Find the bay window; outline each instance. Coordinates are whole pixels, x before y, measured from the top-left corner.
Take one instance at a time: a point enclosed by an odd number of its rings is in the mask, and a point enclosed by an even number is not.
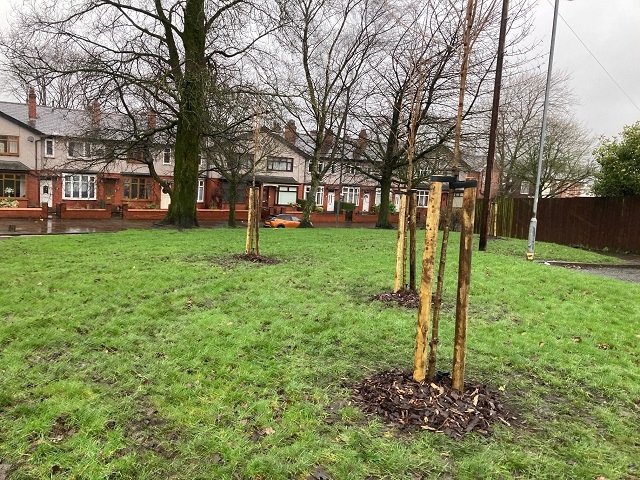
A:
[[[25,175],[6,173],[0,173],[0,197],[11,197],[16,198],[24,196],[26,191],[25,184]]]
[[[71,199],[96,200],[96,175],[79,174],[63,174],[63,199]]]
[[[123,192],[123,198],[130,200],[147,200],[150,198],[152,178],[147,177],[127,177],[124,179]]]

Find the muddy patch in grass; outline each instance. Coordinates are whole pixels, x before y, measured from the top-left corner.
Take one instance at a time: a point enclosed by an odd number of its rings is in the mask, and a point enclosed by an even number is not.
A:
[[[451,387],[451,381],[447,374],[441,374],[437,383],[419,383],[414,381],[410,371],[391,370],[374,374],[353,386],[353,400],[367,415],[377,415],[388,425],[403,431],[412,431],[425,430],[442,433],[454,439],[461,439],[466,433],[475,432],[485,436],[489,435],[492,425],[499,422],[509,426],[515,418],[502,403],[499,394],[482,385],[471,382],[465,383],[464,392],[458,392]]]
[[[389,292],[385,292],[371,297],[371,300],[376,300],[385,303],[395,303],[406,308],[413,309],[417,309],[419,305],[419,293],[411,290],[401,290],[397,293]]]
[[[158,415],[158,411],[152,407],[145,407],[139,410],[135,418],[129,420],[125,426],[126,437],[132,441],[135,446],[131,447],[137,451],[150,451],[166,459],[172,459],[178,455],[178,451],[171,446],[181,440],[181,434],[173,428],[168,420]],[[115,423],[104,426],[107,429],[112,429],[116,427]],[[130,449],[125,449],[123,453],[129,453]]]
[[[280,261],[271,257],[261,255],[253,254],[235,254],[230,257],[238,261],[250,262],[250,263],[266,265],[271,265],[280,263]]]
[[[221,256],[207,256],[193,255],[182,258],[182,261],[188,263],[198,263],[203,262],[218,266],[226,270],[232,269],[241,265],[251,264],[256,266],[273,265],[281,263],[281,261],[272,257],[262,255],[250,254],[231,254],[233,255]]]

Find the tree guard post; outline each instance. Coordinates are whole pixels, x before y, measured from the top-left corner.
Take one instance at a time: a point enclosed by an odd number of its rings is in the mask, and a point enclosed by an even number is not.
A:
[[[466,347],[466,337],[470,283],[474,219],[477,182],[476,180],[461,182],[454,182],[450,184],[450,192],[457,188],[464,188],[460,242],[460,247],[458,277],[458,285],[456,303],[456,311],[454,341],[454,351],[452,373],[452,385],[454,389],[462,392],[464,388],[464,382]]]
[[[254,213],[253,215],[254,227],[254,231],[255,255],[260,255],[259,242],[259,232],[261,217],[261,202],[259,192],[259,187],[251,187],[254,192],[254,205],[253,209]]]
[[[407,198],[406,194],[401,194],[398,219],[398,228],[397,243],[394,286],[393,293],[397,293],[401,290],[404,289],[406,277],[406,224]]]
[[[417,382],[424,382],[426,374],[426,350],[432,295],[435,257],[436,251],[442,189],[442,182],[432,180],[429,192],[429,198],[425,231],[425,238],[422,267],[421,282],[419,300],[418,318],[416,332],[413,379]]]
[[[247,226],[246,245],[245,250],[245,254],[251,254],[254,241],[254,236],[255,232],[254,225],[254,215],[255,202],[254,198],[255,192],[253,188],[250,188],[249,193],[248,207],[249,207],[248,213]]]

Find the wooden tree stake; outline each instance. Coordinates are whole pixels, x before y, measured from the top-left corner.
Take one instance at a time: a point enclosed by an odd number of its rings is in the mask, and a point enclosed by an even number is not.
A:
[[[406,268],[405,264],[406,254],[406,212],[407,200],[406,195],[401,195],[398,219],[398,230],[397,243],[396,260],[394,286],[393,292],[396,293],[404,288],[406,277]]]
[[[412,291],[416,291],[416,238],[417,218],[416,220],[417,212],[416,213],[417,205],[417,194],[414,192],[410,194],[409,203],[409,289]]]
[[[475,206],[476,188],[466,188],[464,191],[462,211],[462,222],[461,226],[457,297],[454,342],[454,351],[452,375],[452,385],[454,389],[462,392],[464,388],[465,358],[466,350],[466,335],[471,267],[473,232]]]
[[[245,250],[245,254],[249,254],[252,253],[254,232],[255,232],[254,225],[254,209],[255,203],[254,198],[255,192],[253,188],[250,188],[249,193],[249,199],[248,204],[249,208],[248,213],[247,228],[246,245]]]
[[[442,182],[432,182],[430,188],[426,223],[420,292],[420,296],[416,334],[413,378],[415,382],[421,382],[425,380],[426,372],[426,349],[432,297],[435,258],[438,232],[442,186]]]

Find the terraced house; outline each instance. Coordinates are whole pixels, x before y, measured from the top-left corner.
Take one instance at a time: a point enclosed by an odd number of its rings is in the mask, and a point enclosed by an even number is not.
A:
[[[131,128],[140,128],[148,133],[156,130],[157,119],[153,112],[142,112],[134,119],[102,112],[97,101],[81,111],[37,105],[35,93],[31,88],[26,103],[0,102],[0,198],[18,203],[19,207],[41,207],[44,203],[50,215],[64,209],[99,209],[116,213],[124,209],[158,209],[158,219],[170,204],[170,196],[156,179],[171,185],[174,165],[170,141],[161,141],[161,133],[142,137],[155,139],[132,145]],[[254,180],[259,190],[263,216],[295,209],[296,199],[307,197],[310,188],[313,134],[301,135],[296,132],[296,126],[291,120],[282,129],[277,125],[262,129],[262,138],[268,145],[256,166],[255,176],[251,171],[252,143],[246,148],[245,161],[235,187],[230,189],[229,163],[223,162],[214,165],[215,147],[203,146],[198,180],[197,203],[199,209],[227,210],[233,201],[238,211],[246,208],[248,187]],[[381,192],[379,183],[375,179],[375,166],[364,152],[368,145],[367,133],[364,129],[356,138],[340,140],[330,134],[326,135],[320,158],[319,168],[324,174],[314,200],[324,213],[331,213],[337,209],[339,201],[355,204],[355,214],[372,213],[380,202]],[[426,207],[428,199],[426,183],[418,186],[418,207]],[[390,198],[398,205],[402,186],[398,184],[393,187]],[[338,149],[334,149],[335,142],[341,142]]]
[[[86,110],[65,109],[37,105],[35,94],[31,88],[26,104],[6,102],[0,102],[0,183],[3,197],[16,200],[20,207],[37,206],[44,204],[53,209],[63,203],[72,208],[92,208],[119,207],[126,203],[131,205],[168,204],[168,195],[163,195],[160,185],[151,178],[147,165],[140,161],[142,155],[153,155],[157,174],[169,180],[172,174],[171,148],[155,144],[144,150],[119,141],[112,133],[109,137],[102,136],[104,124],[109,124],[111,133],[116,131],[114,119],[101,115],[100,106],[96,101]],[[155,121],[150,115],[149,122]]]

